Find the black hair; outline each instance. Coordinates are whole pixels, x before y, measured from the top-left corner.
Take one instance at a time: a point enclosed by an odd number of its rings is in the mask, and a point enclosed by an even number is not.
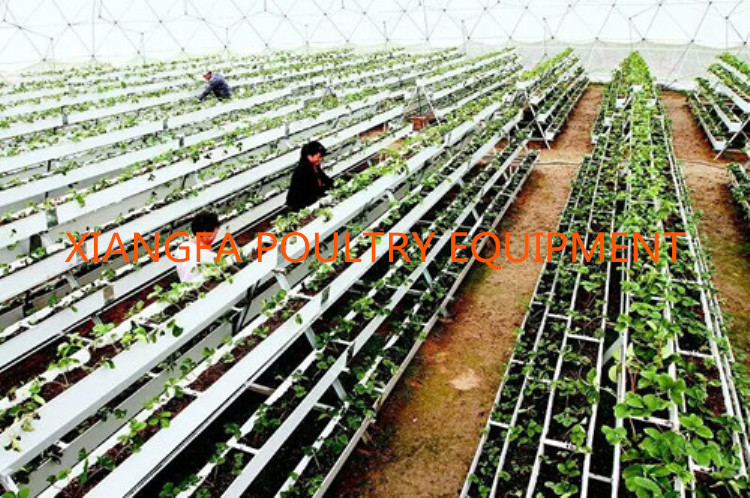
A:
[[[191,229],[194,235],[200,232],[212,232],[220,226],[218,215],[211,211],[206,210],[200,212],[195,215],[191,222]]]
[[[320,142],[316,141],[311,141],[303,146],[301,150],[301,161],[307,162],[307,157],[321,153],[324,157],[327,153],[327,150]]]

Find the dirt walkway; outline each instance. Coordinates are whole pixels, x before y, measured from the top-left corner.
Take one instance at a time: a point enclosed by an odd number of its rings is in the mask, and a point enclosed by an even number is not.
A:
[[[714,160],[715,153],[692,117],[684,95],[674,92],[663,92],[663,100],[672,121],[675,151],[678,159],[684,162],[684,171],[694,209],[704,211],[698,227],[703,247],[712,255],[712,261],[715,272],[713,276],[724,310],[729,312],[733,318],[729,331],[735,350],[750,353],[750,240],[747,236],[747,225],[742,221],[728,188],[729,174],[725,167],[726,160]],[[750,367],[750,359],[745,363]]]
[[[484,267],[473,271],[453,309],[454,320],[431,335],[381,411],[372,431],[374,443],[360,446],[339,475],[339,481],[329,491],[330,496],[422,497],[455,496],[462,486],[501,378],[502,366],[507,359],[515,337],[513,331],[520,326],[542,264],[529,261],[522,263],[507,263],[504,252],[497,262],[504,268],[498,272]],[[552,150],[543,150],[540,162],[498,231],[503,241],[505,231],[510,232],[512,240],[522,240],[523,232],[554,231],[570,189],[570,185],[583,155],[590,151],[590,130],[601,101],[601,87],[590,87],[573,113],[570,122]]]

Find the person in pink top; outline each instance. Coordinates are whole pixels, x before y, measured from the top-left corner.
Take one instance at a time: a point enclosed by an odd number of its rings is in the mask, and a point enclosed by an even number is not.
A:
[[[176,257],[181,258],[187,256],[188,260],[176,263],[177,272],[181,282],[192,282],[200,280],[202,277],[200,273],[196,268],[199,262],[198,257],[199,252],[198,247],[198,233],[208,233],[211,235],[204,235],[200,236],[200,242],[202,247],[200,251],[200,263],[211,263],[215,261],[216,253],[204,247],[210,247],[218,233],[220,225],[217,214],[209,211],[200,211],[193,219],[191,223],[191,230],[194,235],[187,241],[181,245],[175,252]]]

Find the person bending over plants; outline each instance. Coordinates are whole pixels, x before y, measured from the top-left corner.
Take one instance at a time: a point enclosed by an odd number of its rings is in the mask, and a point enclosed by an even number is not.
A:
[[[204,90],[198,97],[199,101],[203,101],[208,95],[212,93],[220,100],[228,99],[231,98],[232,92],[231,87],[226,82],[222,73],[211,71],[213,70],[209,70],[204,73],[203,77],[208,83]]]
[[[181,282],[192,282],[200,280],[203,277],[199,271],[194,271],[198,263],[209,263],[214,262],[217,255],[210,248],[218,233],[220,225],[218,217],[216,213],[209,211],[202,211],[197,213],[191,222],[191,230],[194,236],[178,247],[175,253],[175,258],[186,258],[185,261],[181,261],[176,263],[177,272]]]
[[[325,195],[325,192],[333,186],[333,180],[325,174],[321,167],[322,161],[327,152],[324,146],[319,141],[312,141],[302,146],[300,160],[292,176],[286,203],[294,211],[300,210],[312,204]]]

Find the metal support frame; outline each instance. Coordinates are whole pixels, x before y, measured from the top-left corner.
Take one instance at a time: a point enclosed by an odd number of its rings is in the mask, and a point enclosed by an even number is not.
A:
[[[427,108],[434,117],[438,124],[441,124],[441,120],[432,101],[432,99],[430,95],[422,84],[418,83],[415,88],[410,98],[405,106],[405,114],[416,103],[417,112],[420,112],[425,106],[425,102]]]
[[[248,288],[245,298],[245,304],[242,308],[240,313],[232,324],[232,335],[235,336],[244,325],[249,313],[251,305],[257,294],[260,282],[255,282],[252,286]]]
[[[539,121],[536,114],[535,106],[529,104],[529,109],[531,112],[534,123],[547,149],[551,148],[550,142],[546,139],[546,134]],[[524,98],[528,103],[530,96],[527,88],[524,88],[522,91]]]
[[[745,140],[746,147],[750,147],[750,137],[745,131],[750,124],[750,115],[749,115],[742,124],[740,130],[735,133],[731,138],[727,140],[724,147],[718,152],[714,158],[715,161],[720,158],[724,153],[728,151],[732,142],[736,140],[739,136],[743,136]]]
[[[337,98],[337,94],[330,82],[326,82],[323,89],[323,92],[319,100],[321,103],[325,102],[326,98],[330,97]]]
[[[554,84],[549,86],[540,101],[536,103],[532,102],[532,94],[529,89],[536,91],[535,85],[525,85],[520,88],[520,92],[528,104],[528,108],[532,115],[532,119],[536,128],[547,149],[551,149],[551,143],[554,139],[547,139],[547,130],[543,127],[536,108],[539,103],[545,102],[552,90],[558,87],[562,84],[566,85],[566,90],[560,98],[563,98],[569,91],[574,89],[573,84],[577,82],[580,77],[570,78],[563,78],[574,69],[580,67],[580,61],[576,60],[572,53],[568,58],[561,60],[558,64],[551,68],[544,74],[538,77],[540,81],[548,75],[556,73],[556,79]],[[563,105],[559,112],[570,112],[574,106],[574,102],[569,105]],[[559,106],[557,102],[550,112]],[[563,120],[568,118],[566,114]],[[582,91],[578,96],[582,95]]]

